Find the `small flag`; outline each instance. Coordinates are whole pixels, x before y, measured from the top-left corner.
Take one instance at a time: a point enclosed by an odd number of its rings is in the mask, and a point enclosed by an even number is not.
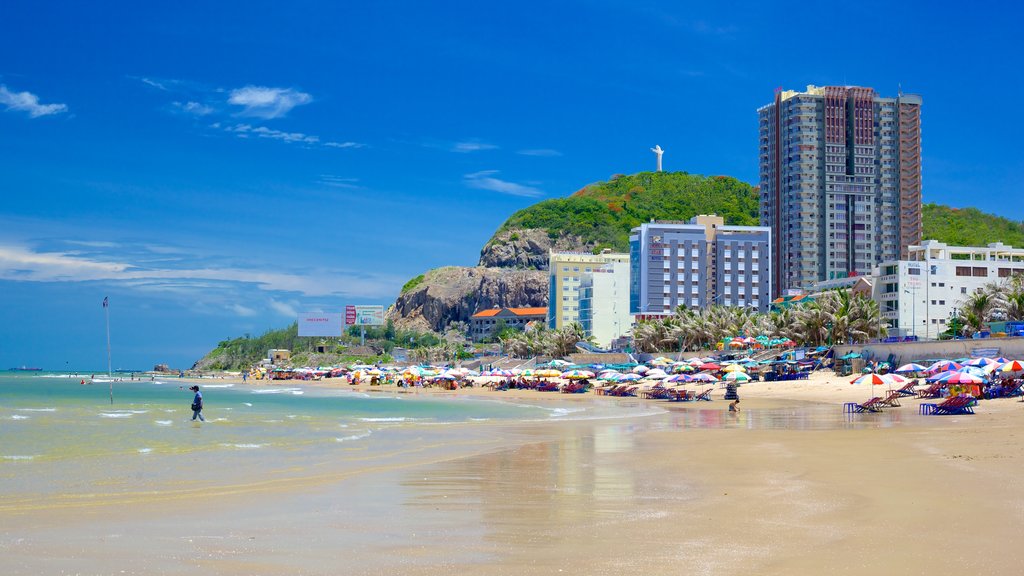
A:
[[[108,303],[108,297],[105,297],[102,304],[103,308],[108,308],[109,304]]]

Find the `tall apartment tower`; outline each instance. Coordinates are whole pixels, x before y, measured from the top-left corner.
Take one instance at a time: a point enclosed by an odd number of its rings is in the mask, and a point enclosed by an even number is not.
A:
[[[907,258],[909,246],[921,243],[921,96],[901,94],[895,98],[880,98],[872,88],[844,86],[811,87],[804,92],[777,90],[774,102],[759,109],[760,193],[760,224],[772,228],[775,296],[787,289],[805,289],[819,281],[871,273],[873,267],[884,261]]]

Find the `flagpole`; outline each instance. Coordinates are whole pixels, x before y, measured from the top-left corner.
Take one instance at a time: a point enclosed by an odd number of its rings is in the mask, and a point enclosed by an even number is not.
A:
[[[111,365],[110,327],[109,318],[109,307],[108,298],[104,297],[103,305],[105,314],[106,324],[107,349],[108,363],[108,378],[110,394],[110,403],[113,404],[113,394],[112,385],[113,383]]]

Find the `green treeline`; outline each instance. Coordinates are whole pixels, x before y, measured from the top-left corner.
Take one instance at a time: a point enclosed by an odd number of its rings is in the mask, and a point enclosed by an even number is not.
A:
[[[502,230],[518,228],[546,230],[551,238],[567,235],[580,236],[586,245],[596,250],[607,247],[619,251],[628,251],[628,236],[631,229],[649,220],[688,220],[697,214],[718,214],[730,225],[758,225],[758,197],[753,187],[732,177],[691,175],[685,172],[643,172],[631,175],[616,175],[609,181],[589,185],[567,198],[549,199],[514,213],[502,226]]]
[[[999,242],[1018,248],[1024,247],[1024,223],[982,212],[976,208],[953,208],[932,203],[924,204],[922,211],[923,238],[939,240],[950,245],[963,246],[984,246],[990,243]]]

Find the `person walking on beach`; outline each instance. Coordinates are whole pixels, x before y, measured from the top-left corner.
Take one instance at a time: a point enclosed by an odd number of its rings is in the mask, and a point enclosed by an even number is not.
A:
[[[733,401],[728,405],[728,411],[731,412],[735,413],[740,412],[740,408],[738,405],[740,401],[741,400],[737,399]]]
[[[204,422],[205,420],[202,414],[203,404],[203,400],[202,395],[197,385],[194,385],[188,389],[195,392],[191,407],[193,411],[192,421],[196,421],[197,416],[199,420]]]

